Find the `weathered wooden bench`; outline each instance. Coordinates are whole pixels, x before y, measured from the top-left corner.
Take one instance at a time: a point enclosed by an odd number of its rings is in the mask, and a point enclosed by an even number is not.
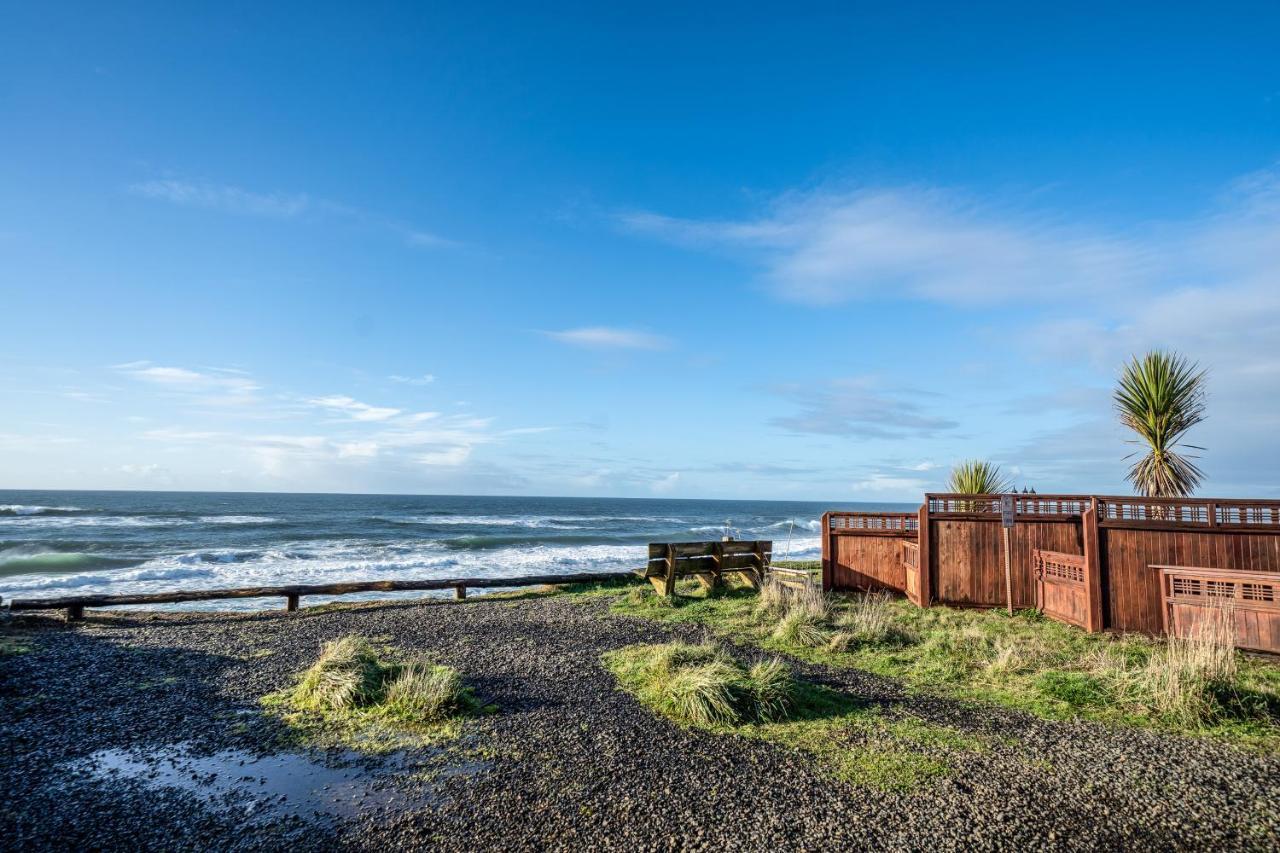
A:
[[[1214,608],[1227,608],[1235,626],[1235,645],[1244,649],[1280,654],[1280,574],[1180,566],[1152,565],[1152,569],[1160,572],[1163,626],[1167,636],[1190,637],[1201,622],[1211,616]]]
[[[707,541],[676,543],[651,543],[645,574],[660,595],[672,596],[677,578],[693,576],[709,588],[720,586],[726,573],[738,573],[752,586],[758,589],[769,567],[772,556],[772,541]]]

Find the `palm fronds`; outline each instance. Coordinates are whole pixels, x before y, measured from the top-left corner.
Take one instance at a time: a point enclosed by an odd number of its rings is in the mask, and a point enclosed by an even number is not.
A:
[[[999,466],[987,461],[979,460],[966,460],[956,464],[951,471],[948,482],[948,491],[954,494],[996,494],[1009,491],[1012,487],[1012,482],[1001,470]]]
[[[1191,494],[1203,479],[1203,473],[1192,460],[1198,457],[1178,452],[1179,447],[1201,448],[1180,443],[1185,434],[1205,417],[1205,372],[1185,357],[1173,352],[1151,351],[1140,358],[1136,356],[1123,369],[1112,398],[1121,423],[1139,436],[1132,443],[1145,445],[1147,451],[1130,468],[1127,478],[1139,493],[1149,497],[1182,497]]]

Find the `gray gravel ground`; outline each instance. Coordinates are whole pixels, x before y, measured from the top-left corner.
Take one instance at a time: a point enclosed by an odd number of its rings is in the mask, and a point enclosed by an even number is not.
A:
[[[1280,847],[1280,758],[1254,755],[1218,743],[1082,724],[1050,723],[1001,709],[909,696],[894,681],[858,672],[797,665],[804,675],[880,703],[888,714],[912,716],[989,738],[995,746],[981,753],[946,753],[953,773],[907,793],[888,793],[832,780],[809,756],[765,743],[688,731],[654,717],[617,689],[599,662],[601,652],[631,643],[700,638],[699,630],[608,616],[599,601],[557,597],[247,616],[199,614],[96,617],[71,629],[53,620],[16,621],[5,631],[26,631],[34,651],[0,658],[0,845],[7,849],[436,849],[440,850],[611,849],[640,850],[1010,849],[1273,850]],[[254,756],[271,752],[280,733],[273,720],[258,713],[258,697],[287,685],[291,674],[311,663],[322,641],[355,632],[432,654],[463,671],[472,686],[501,710],[471,723],[463,739],[443,750],[351,764],[349,755],[311,755],[322,774],[326,760],[353,788],[336,787],[326,816],[282,799],[275,780],[254,780]],[[223,750],[244,750],[246,782],[226,787],[200,761]],[[112,775],[103,771],[103,750],[154,762],[149,772]]]

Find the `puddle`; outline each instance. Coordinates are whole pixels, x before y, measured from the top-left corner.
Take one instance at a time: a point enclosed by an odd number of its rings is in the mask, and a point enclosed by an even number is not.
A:
[[[90,755],[87,768],[94,777],[104,780],[134,779],[149,787],[177,788],[195,794],[212,807],[238,811],[244,815],[270,817],[293,815],[305,818],[348,818],[377,809],[402,810],[429,804],[438,798],[431,782],[461,775],[476,775],[489,767],[485,762],[442,763],[429,755],[418,759],[401,752],[374,759],[356,752],[304,754],[287,752],[261,756],[235,748],[208,755],[193,754],[185,743],[144,752],[108,749]]]

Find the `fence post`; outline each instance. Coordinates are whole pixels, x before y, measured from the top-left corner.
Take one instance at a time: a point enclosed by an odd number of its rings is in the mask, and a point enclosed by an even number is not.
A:
[[[919,511],[919,523],[918,538],[920,567],[919,572],[919,607],[929,607],[932,599],[932,579],[929,528],[929,497],[927,494]]]
[[[1094,496],[1082,515],[1082,534],[1085,563],[1086,630],[1090,632],[1101,632],[1104,628],[1104,617],[1101,582],[1104,562],[1100,549],[1100,540],[1098,520],[1099,509],[1098,498]]]
[[[299,594],[288,594],[286,597],[286,612],[293,612],[297,611],[299,604]]]
[[[834,583],[830,552],[831,546],[830,513],[826,512],[821,517],[821,552],[822,588],[824,592],[831,592]]]

